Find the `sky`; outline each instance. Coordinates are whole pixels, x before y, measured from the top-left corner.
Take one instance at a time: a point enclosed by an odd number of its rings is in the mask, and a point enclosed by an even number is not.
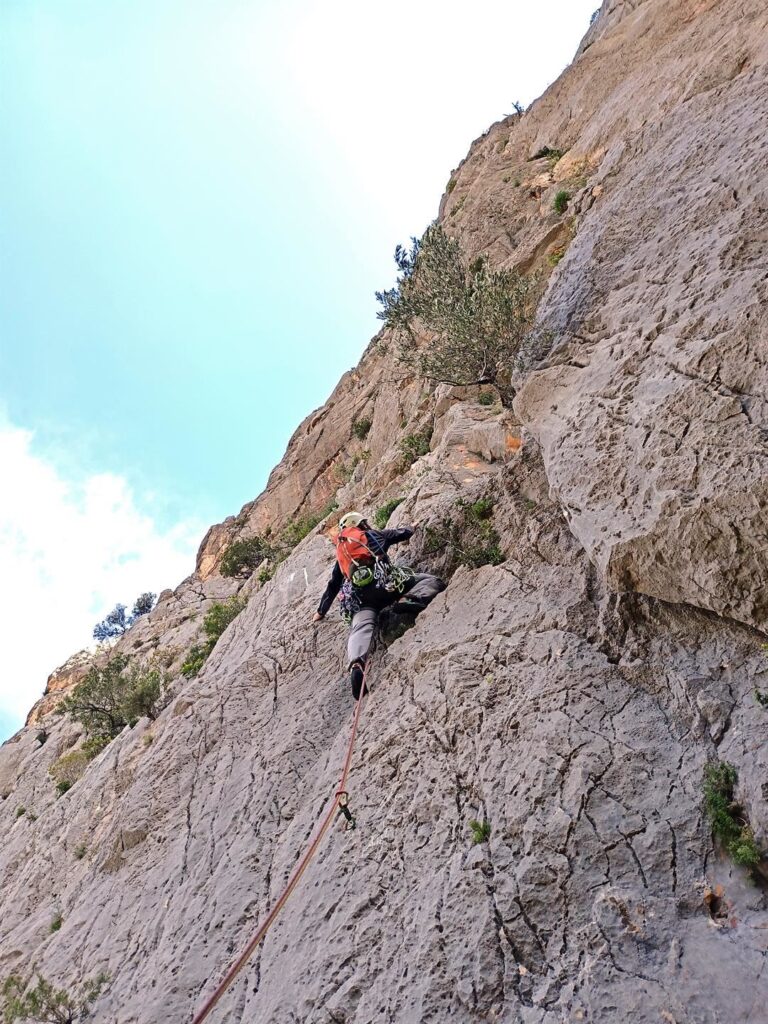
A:
[[[571,60],[598,0],[540,0],[536,5],[497,0],[386,0],[108,0],[3,0],[0,7],[0,531],[2,675],[0,679],[0,740],[18,727],[54,667],[91,641],[92,626],[118,601],[130,605],[139,592],[177,585],[194,567],[194,551],[208,525],[236,512],[260,492],[294,429],[357,360],[377,327],[374,291],[393,283],[393,247],[422,231],[434,216],[451,171],[491,123],[540,94]]]

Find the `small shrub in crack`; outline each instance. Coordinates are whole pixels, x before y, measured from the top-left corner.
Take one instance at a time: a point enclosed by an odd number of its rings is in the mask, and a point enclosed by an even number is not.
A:
[[[756,701],[763,709],[768,710],[768,692],[764,692],[760,691],[756,686],[754,692],[754,696]]]
[[[739,777],[736,769],[731,763],[714,761],[707,764],[704,769],[703,778],[704,808],[712,828],[713,835],[727,851],[736,864],[753,869],[760,863],[761,855],[755,841],[753,832],[739,804],[734,801],[734,789]]]
[[[553,164],[560,160],[564,154],[562,150],[555,148],[544,146],[535,153],[530,159],[533,161],[540,159],[546,158]]]
[[[50,926],[50,932],[53,933],[58,931],[61,929],[63,922],[63,917],[61,912],[57,912],[51,921]]]
[[[487,564],[498,565],[505,559],[500,546],[500,538],[492,523],[494,504],[492,499],[486,497],[470,504],[461,499],[456,502],[455,516],[443,518],[437,525],[425,528],[425,554],[443,554],[445,558],[445,572],[451,574],[462,564],[473,569]]]
[[[328,504],[323,510],[316,514],[309,514],[295,519],[288,523],[281,532],[275,546],[276,552],[276,558],[278,562],[284,560],[293,549],[323,520],[339,507],[335,501]]]
[[[385,528],[392,514],[395,510],[405,499],[402,497],[393,499],[377,509],[373,516],[374,525],[381,530]]]
[[[468,505],[468,511],[471,518],[480,521],[488,520],[492,517],[494,509],[494,502],[488,498],[482,498]]]
[[[78,993],[72,994],[63,989],[58,989],[38,973],[26,981],[19,975],[10,975],[3,984],[2,995],[4,999],[3,1020],[6,1024],[27,1021],[37,1024],[77,1024],[91,1018],[92,1006],[109,980],[109,974],[102,973],[81,985]]]
[[[67,784],[67,789],[81,778],[91,758],[84,749],[80,748],[63,755],[49,767],[49,773],[57,785],[57,791],[61,785]]]
[[[569,192],[565,190],[559,190],[556,195],[553,202],[553,209],[557,214],[561,215],[566,211],[571,197]]]
[[[419,458],[427,454],[430,450],[430,445],[432,434],[432,428],[430,427],[419,432],[406,435],[400,442],[400,449],[402,458],[401,462],[403,470],[410,468]]]
[[[358,420],[353,420],[352,426],[352,430],[355,437],[360,440],[363,440],[367,437],[372,425],[372,419],[365,417]]]
[[[558,265],[565,255],[566,251],[566,246],[563,245],[558,247],[551,252],[547,254],[547,259],[550,265],[554,267]]]
[[[469,825],[472,835],[472,840],[474,844],[480,844],[488,841],[491,834],[491,827],[488,821],[484,819],[482,822],[475,820],[470,820]]]

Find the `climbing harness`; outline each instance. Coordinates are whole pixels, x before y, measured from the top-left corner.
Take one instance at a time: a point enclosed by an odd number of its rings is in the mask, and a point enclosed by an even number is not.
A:
[[[294,868],[285,887],[269,912],[216,989],[193,1018],[192,1024],[202,1024],[208,1017],[221,998],[231,986],[269,930],[315,855],[337,812],[341,812],[347,820],[347,830],[355,829],[355,820],[348,807],[349,796],[346,787],[350,772],[355,743],[363,702],[367,672],[372,659],[370,657],[365,665],[360,697],[357,701],[346,755],[338,787],[331,804],[318,826],[303,855]]]
[[[351,580],[345,579],[342,585],[339,597],[339,605],[341,617],[349,625],[355,613],[363,607],[362,596],[360,591],[372,583],[377,587],[382,589],[389,593],[403,594],[406,584],[415,578],[415,571],[409,567],[393,565],[378,559],[372,570],[365,569],[370,574],[365,583],[357,583],[354,574]]]
[[[354,534],[347,544],[342,543],[348,539],[340,534],[341,545],[337,542],[337,558],[344,577],[339,598],[340,613],[342,618],[347,624],[351,623],[354,614],[362,608],[362,599],[360,590],[373,584],[389,593],[402,594],[407,583],[415,578],[415,572],[410,567],[395,565],[370,548],[365,532],[355,527],[342,532],[348,535]],[[365,564],[359,564],[355,561],[365,557]]]

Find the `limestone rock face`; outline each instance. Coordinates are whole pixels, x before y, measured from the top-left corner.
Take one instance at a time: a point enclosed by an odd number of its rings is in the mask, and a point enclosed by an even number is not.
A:
[[[690,94],[658,123],[643,127],[615,143],[595,179],[603,188],[600,199],[586,214],[545,300],[543,315],[549,318],[562,338],[548,368],[532,374],[518,399],[517,410],[542,444],[550,481],[567,512],[572,530],[615,589],[639,591],[668,601],[690,603],[765,629],[768,625],[766,483],[768,470],[766,252],[757,239],[768,234],[768,183],[748,171],[768,155],[765,34],[768,14],[734,17],[706,71],[709,88]],[[693,43],[702,30],[695,20],[685,35]]]
[[[142,720],[109,743],[67,793],[58,797],[49,769],[82,742],[81,728],[51,711],[91,662],[74,660],[54,675],[28,726],[0,748],[0,976],[35,969],[68,990],[104,969],[111,977],[95,1008],[95,1021],[125,1024],[188,1021],[276,900],[338,783],[354,709],[345,674],[345,626],[333,613],[319,625],[310,621],[334,558],[321,523],[297,544],[270,580],[224,580],[217,570],[234,537],[273,534],[332,505],[374,512],[398,498],[390,525],[419,524],[401,560],[448,575],[457,560],[446,545],[451,527],[480,498],[489,499],[504,561],[454,571],[448,587],[408,629],[390,629],[377,646],[348,788],[357,829],[334,828],[262,946],[209,1019],[254,1024],[572,1024],[753,1024],[764,1019],[768,916],[765,858],[751,875],[716,846],[702,809],[702,772],[708,761],[730,762],[738,773],[734,811],[768,849],[768,714],[754,696],[768,693],[766,627],[765,198],[767,12],[753,0],[606,0],[570,68],[527,113],[496,124],[472,146],[441,203],[441,221],[472,252],[543,275],[542,330],[521,362],[515,410],[503,409],[491,388],[426,387],[405,374],[386,331],[377,337],[324,406],[301,423],[264,493],[203,538],[195,571],[123,636],[114,649],[139,661],[159,659],[173,678],[172,700],[155,722]],[[235,593],[249,600],[194,679],[179,673],[208,608]],[[565,215],[552,209],[558,190],[569,194]],[[419,438],[423,455],[407,458],[408,439]],[[471,821],[488,826],[476,843]]]
[[[90,652],[84,650],[73,655],[61,666],[52,672],[47,681],[43,697],[32,708],[27,718],[26,725],[31,726],[39,722],[56,707],[61,698],[71,691],[87,672],[92,660],[92,656]]]

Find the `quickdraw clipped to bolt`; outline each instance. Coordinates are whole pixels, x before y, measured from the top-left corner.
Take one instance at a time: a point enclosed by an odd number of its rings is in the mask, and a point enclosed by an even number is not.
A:
[[[339,791],[336,795],[338,802],[339,811],[343,814],[347,821],[346,830],[351,830],[356,828],[356,822],[348,807],[348,800],[349,796],[347,791]]]

